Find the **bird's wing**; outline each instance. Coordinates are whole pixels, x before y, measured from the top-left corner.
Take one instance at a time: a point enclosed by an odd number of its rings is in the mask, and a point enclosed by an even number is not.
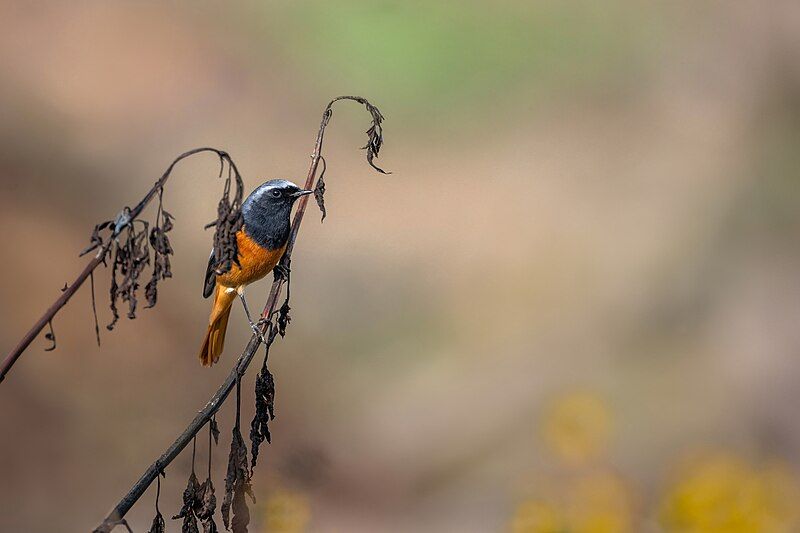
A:
[[[205,276],[203,294],[204,298],[208,298],[213,292],[216,284],[216,275],[214,267],[214,253],[213,248],[210,254],[206,271]]]

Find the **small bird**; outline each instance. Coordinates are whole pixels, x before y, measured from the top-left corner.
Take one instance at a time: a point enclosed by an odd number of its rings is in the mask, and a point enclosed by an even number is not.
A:
[[[198,357],[204,367],[216,363],[223,349],[229,314],[236,295],[240,297],[251,328],[260,335],[257,325],[253,322],[244,297],[244,287],[266,276],[278,263],[286,249],[290,231],[290,214],[294,203],[298,198],[311,193],[286,180],[277,179],[266,182],[253,191],[242,203],[243,227],[236,233],[239,265],[233,264],[228,272],[217,276],[214,267],[213,250],[207,266],[203,295],[206,299],[214,292],[214,302],[206,335]]]

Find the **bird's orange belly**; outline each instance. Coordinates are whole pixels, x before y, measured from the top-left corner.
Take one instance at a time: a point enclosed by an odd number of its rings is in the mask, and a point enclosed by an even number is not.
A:
[[[233,264],[229,272],[216,277],[217,283],[225,287],[234,288],[252,283],[266,276],[278,262],[286,249],[286,244],[277,249],[270,250],[263,247],[251,239],[244,231],[240,230],[237,234],[238,255],[239,265]]]

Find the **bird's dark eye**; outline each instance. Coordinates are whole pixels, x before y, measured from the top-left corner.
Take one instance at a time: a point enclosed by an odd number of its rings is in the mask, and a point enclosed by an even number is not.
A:
[[[279,198],[281,195],[281,191],[277,189],[273,189],[271,192],[271,195],[276,198]]]

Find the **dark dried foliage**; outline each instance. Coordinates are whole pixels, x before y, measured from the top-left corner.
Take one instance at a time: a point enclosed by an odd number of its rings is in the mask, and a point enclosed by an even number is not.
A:
[[[157,299],[159,282],[172,276],[170,258],[173,252],[167,233],[173,228],[174,217],[163,208],[164,185],[176,164],[187,157],[202,152],[213,152],[218,156],[220,163],[219,178],[225,177],[223,193],[217,208],[218,218],[205,227],[215,227],[213,246],[215,270],[219,273],[227,272],[237,257],[238,252],[235,235],[242,225],[241,205],[243,194],[243,180],[231,158],[226,152],[210,148],[199,148],[185,153],[176,158],[144,198],[132,209],[125,207],[114,221],[108,220],[96,225],[90,238],[90,244],[81,255],[100,249],[105,250],[104,263],[107,256],[112,258],[112,279],[110,289],[110,308],[112,312],[112,320],[107,327],[111,331],[119,319],[119,302],[128,303],[127,318],[135,319],[138,301],[137,292],[140,286],[140,277],[145,267],[151,264],[151,251],[153,268],[151,276],[144,290],[147,307],[155,306]],[[139,218],[143,209],[156,193],[159,198],[158,212],[152,230],[147,222]],[[114,240],[112,244],[105,249],[108,239]]]
[[[326,108],[321,125],[321,132],[325,129],[332,115],[332,107],[335,102],[342,100],[350,100],[363,104],[372,117],[371,127],[366,131],[368,138],[367,144],[362,147],[366,152],[366,158],[369,165],[374,169],[383,174],[391,174],[377,166],[375,162],[383,145],[383,138],[382,123],[384,118],[379,109],[363,97],[355,96],[341,96],[332,100]],[[324,176],[327,164],[323,156],[319,153],[318,157],[323,166],[314,189],[314,196],[317,204],[322,214],[321,219],[323,222],[327,213],[324,198],[326,187]]]
[[[160,477],[157,478],[158,482],[157,491],[155,504],[156,510],[156,514],[148,531],[148,533],[165,533],[166,529],[166,525],[163,516],[160,511],[159,506],[160,490],[161,488]]]
[[[248,468],[247,449],[240,430],[241,404],[241,376],[238,376],[236,384],[236,422],[232,431],[232,439],[225,481],[225,493],[221,509],[224,524],[226,529],[232,529],[233,533],[247,533],[250,515],[246,500],[248,494],[255,504],[255,500],[250,481],[250,472]]]
[[[114,222],[109,220],[96,225],[90,237],[90,243],[88,247],[83,250],[80,254],[80,257],[96,249],[104,246],[104,240],[101,235],[101,231],[111,228],[114,224]],[[125,209],[129,212],[128,208]]]
[[[209,427],[215,443],[218,445],[220,432],[215,417],[212,417],[209,423]]]
[[[373,123],[366,132],[368,136],[368,143],[363,147],[367,152],[367,161],[374,169],[384,174],[388,173],[374,163],[374,158],[377,158],[383,143],[382,127],[381,124],[384,119],[378,108],[372,105],[364,99],[362,103],[366,106],[372,117]]]
[[[324,195],[326,190],[326,186],[324,180],[324,175],[327,165],[324,157],[320,156],[319,159],[323,162],[323,167],[314,189],[314,196],[317,204],[321,212],[321,222],[323,222],[327,215],[324,199]]]
[[[277,319],[278,331],[280,333],[281,337],[285,337],[287,325],[291,322],[291,317],[289,314],[291,308],[289,305],[289,300],[288,295],[287,297],[279,310]]]
[[[214,517],[216,506],[216,500],[215,491],[211,477],[213,448],[212,445],[212,439],[218,441],[219,431],[217,426],[215,417],[212,417],[208,424],[209,428],[208,443],[208,464],[207,477],[200,490],[202,505],[200,509],[196,511],[196,516],[200,519],[204,533],[218,533],[218,529]]]
[[[196,511],[197,518],[200,519],[204,533],[217,533],[218,529],[213,517],[216,509],[216,500],[214,488],[211,478],[209,476],[200,488],[200,497],[202,504],[200,508]]]
[[[139,284],[139,278],[146,265],[150,263],[150,252],[147,240],[149,225],[146,221],[139,220],[141,228],[139,232],[135,230],[135,220],[126,226],[124,232],[124,237],[120,235],[114,248],[114,258],[112,268],[112,280],[110,290],[111,309],[113,316],[112,322],[107,325],[107,329],[112,330],[119,318],[117,302],[127,302],[128,306],[127,318],[134,319],[138,302],[136,294]]]
[[[48,325],[49,331],[46,333],[45,338],[52,343],[50,346],[44,349],[46,351],[51,351],[55,350],[56,346],[56,339],[54,331],[52,324],[52,320],[48,321]]]
[[[179,513],[171,518],[174,520],[183,518],[182,533],[199,533],[197,521],[197,512],[201,510],[203,506],[203,496],[201,490],[201,486],[193,470],[183,494],[183,505]]]
[[[226,159],[221,156],[220,177],[228,170],[223,195],[218,204],[217,218],[214,222],[207,224],[206,228],[215,227],[215,232],[213,240],[214,268],[218,276],[230,270],[234,263],[238,265],[238,249],[236,235],[243,225],[243,217],[241,210],[243,182],[237,169],[228,156],[226,165]],[[231,177],[236,179],[237,187],[233,200],[230,199]]]
[[[166,526],[165,521],[162,514],[158,510],[156,515],[153,519],[150,529],[149,528],[148,533],[166,533]]]
[[[108,246],[105,253],[114,256],[111,296],[111,306],[114,317],[109,330],[117,320],[116,300],[129,303],[129,318],[135,318],[137,280],[145,264],[149,264],[149,245],[154,251],[154,271],[145,291],[149,306],[155,305],[157,295],[156,284],[170,275],[169,255],[173,253],[166,234],[172,227],[172,216],[164,210],[161,204],[164,183],[177,162],[198,152],[214,151],[220,159],[220,178],[228,169],[224,191],[218,206],[218,219],[205,227],[215,227],[213,255],[216,273],[223,274],[239,261],[235,234],[243,225],[241,210],[243,182],[237,168],[226,152],[208,148],[201,148],[184,153],[175,160],[150,192],[133,210],[127,208],[113,221],[107,221],[97,225],[92,233],[90,245],[83,253]],[[256,409],[250,431],[252,462],[248,468],[247,450],[240,428],[241,376],[246,367],[236,371],[236,422],[233,429],[221,511],[225,528],[237,533],[247,533],[250,517],[246,499],[248,495],[255,504],[251,479],[263,441],[271,442],[269,424],[274,418],[275,383],[267,367],[269,349],[277,334],[284,336],[290,320],[289,294],[290,258],[288,253],[274,270],[275,283],[286,282],[286,298],[279,310],[274,310],[274,300],[268,309],[270,320],[277,316],[275,323],[270,322],[264,362],[255,383]],[[211,476],[211,438],[218,442],[219,430],[212,411],[207,420],[209,424],[209,476],[203,484],[199,483],[193,470],[183,495],[183,507],[175,519],[184,518],[182,532],[198,532],[197,519],[201,521],[204,533],[217,533],[217,527],[213,519],[217,503]],[[368,141],[364,148],[368,164],[381,173],[389,174],[375,164],[383,143],[382,123],[384,118],[378,109],[360,96],[341,96],[332,100],[324,111],[309,177],[313,178],[318,160],[322,159],[323,167],[314,188],[314,195],[324,221],[327,214],[324,199],[326,162],[320,153],[324,131],[332,115],[332,105],[339,100],[353,100],[365,106],[372,118],[372,125],[367,131]],[[159,195],[159,210],[155,227],[148,233],[147,223],[136,218],[156,191]],[[164,533],[163,518],[158,511],[150,533]],[[100,234],[104,231],[111,231],[110,239],[115,239],[113,248]],[[236,191],[231,200],[231,182],[236,179]],[[134,222],[141,222],[143,229],[134,232]],[[138,481],[137,485],[153,483],[150,479]],[[118,239],[124,229],[126,233],[123,240]]]
[[[382,123],[384,118],[378,108],[371,104],[367,99],[357,96],[341,96],[331,101],[326,110],[326,119],[330,118],[331,105],[340,100],[352,100],[364,105],[370,114],[372,119],[372,123],[370,127],[366,132],[368,137],[368,141],[366,145],[362,147],[367,153],[366,158],[369,165],[382,174],[390,174],[373,163],[378,156],[383,143]],[[323,126],[327,124],[327,120],[323,120]]]
[[[276,323],[278,328],[270,327],[269,341],[266,347],[267,352],[276,334],[280,334],[282,338],[285,337],[287,327],[291,321],[290,312],[291,308],[289,304],[290,298],[291,277],[290,258],[285,256],[281,259],[280,266],[280,272],[276,271],[275,276],[276,280],[280,279],[286,282],[286,295],[283,303],[280,308],[276,311],[277,316]]]
[[[266,356],[260,372],[256,378],[255,389],[255,414],[252,420],[250,433],[251,447],[251,476],[256,465],[260,446],[264,440],[271,444],[271,436],[268,425],[270,421],[275,419],[274,410],[275,388],[273,376],[267,368]]]
[[[287,255],[283,255],[280,260],[278,264],[273,268],[273,275],[274,281],[288,281],[291,269],[290,268],[290,259]]]
[[[235,533],[247,533],[247,529],[250,519],[249,511],[245,497],[246,493],[255,502],[250,482],[250,473],[248,468],[247,451],[238,423],[234,428],[225,482],[225,494],[221,509],[223,519],[226,529],[231,529]]]
[[[159,281],[172,277],[171,266],[169,256],[174,253],[169,241],[167,234],[173,227],[173,223],[174,217],[162,208],[161,196],[159,199],[159,212],[157,216],[156,225],[151,229],[149,237],[149,242],[154,254],[154,266],[151,278],[145,288],[145,295],[148,303],[147,308],[153,307],[156,303],[157,299],[157,285]]]

